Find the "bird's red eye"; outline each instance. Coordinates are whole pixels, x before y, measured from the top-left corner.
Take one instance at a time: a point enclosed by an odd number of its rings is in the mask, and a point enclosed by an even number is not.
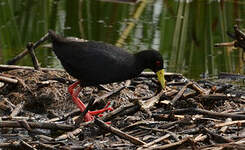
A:
[[[161,62],[160,61],[156,61],[156,65],[159,66],[161,65]]]

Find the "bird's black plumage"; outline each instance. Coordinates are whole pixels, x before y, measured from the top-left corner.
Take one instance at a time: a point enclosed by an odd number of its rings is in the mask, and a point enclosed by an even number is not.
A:
[[[104,84],[121,81],[133,78],[140,74],[144,69],[148,68],[156,72],[163,68],[163,60],[161,55],[157,51],[153,50],[148,50],[144,51],[134,54],[129,53],[123,49],[106,43],[92,41],[82,42],[66,39],[56,34],[52,31],[49,31],[50,36],[53,44],[53,49],[55,53],[68,73],[79,80],[80,80],[82,85],[87,86],[93,85]]]

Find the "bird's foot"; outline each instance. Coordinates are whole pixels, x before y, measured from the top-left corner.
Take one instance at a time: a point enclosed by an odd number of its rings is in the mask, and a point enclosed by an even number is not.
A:
[[[76,86],[81,82],[78,81],[74,83],[68,87],[68,91],[71,95],[74,102],[78,107],[81,111],[82,113],[86,108],[86,107],[84,103],[78,98],[78,95],[81,90],[81,88]],[[111,111],[113,111],[113,108],[110,106],[111,102],[108,102],[106,106],[102,109],[94,111],[88,111],[84,117],[84,121],[87,122],[92,121],[94,120],[94,116],[97,115],[100,117],[104,115],[100,114],[108,110]],[[75,92],[74,90],[75,88]]]
[[[89,122],[94,120],[94,116],[88,112],[89,113],[86,113],[85,117],[84,115],[84,120],[85,122]]]
[[[96,116],[100,117],[103,117],[103,114],[102,113],[108,110],[111,111],[113,111],[114,110],[110,104],[112,103],[110,102],[108,102],[106,106],[103,108],[99,110],[92,111],[88,111],[86,115],[84,117],[84,121],[86,122],[93,121],[94,120],[94,116],[98,115]],[[107,124],[111,124],[111,122],[107,122]]]
[[[106,106],[103,108],[99,110],[92,111],[88,111],[84,117],[84,121],[86,122],[93,121],[94,120],[94,116],[98,115],[96,116],[100,117],[103,117],[103,114],[100,114],[108,110],[111,111],[115,110],[111,107],[113,106],[110,106],[111,102],[108,102]],[[107,124],[112,124],[109,122],[107,122]]]
[[[110,106],[111,102],[108,102],[106,106],[103,108],[99,110],[93,111],[88,111],[84,117],[84,121],[87,122],[93,121],[94,120],[94,116],[98,115],[96,116],[100,117],[103,117],[103,114],[102,113],[108,110],[108,111],[112,111],[115,110],[111,107],[113,106]],[[106,122],[106,124],[111,124],[111,122]]]
[[[113,106],[110,106],[111,102],[108,102],[106,106],[103,108],[99,110],[94,111],[90,111],[88,112],[92,115],[97,115],[102,113],[108,110],[111,111],[115,110],[111,107]],[[101,117],[101,115],[98,116]],[[102,116],[103,116],[103,115],[102,114]]]

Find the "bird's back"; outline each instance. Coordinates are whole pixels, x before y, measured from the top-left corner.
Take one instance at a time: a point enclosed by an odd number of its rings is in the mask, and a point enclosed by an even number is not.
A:
[[[93,85],[110,83],[125,80],[136,76],[141,71],[135,71],[135,66],[134,68],[135,63],[134,56],[122,49],[114,46],[113,45],[100,42],[91,41],[85,42],[81,42],[72,40],[68,40],[51,32],[51,37],[53,44],[53,48],[55,53],[60,60],[63,66],[67,71],[70,74],[81,81],[84,85]]]

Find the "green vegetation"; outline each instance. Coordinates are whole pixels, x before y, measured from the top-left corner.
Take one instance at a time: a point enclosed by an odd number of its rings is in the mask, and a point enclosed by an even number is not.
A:
[[[219,2],[214,0],[197,0],[190,2],[181,2],[169,0],[156,0],[152,1],[148,0],[138,20],[134,20],[133,17],[138,7],[140,7],[141,3],[133,5],[118,3],[103,2],[96,0],[85,0],[81,1],[77,0],[72,1],[44,0],[0,0],[0,63],[4,63],[11,58],[23,50],[29,41],[35,42],[46,33],[49,29],[53,29],[66,36],[74,36],[91,40],[103,41],[109,43],[115,44],[122,35],[127,26],[130,22],[134,22],[134,27],[126,38],[122,47],[134,52],[144,49],[156,49],[160,51],[166,61],[165,64],[167,71],[182,73],[192,78],[199,78],[200,74],[208,74],[215,75],[221,72],[228,72],[243,73],[243,67],[242,54],[241,50],[237,50],[231,51],[231,48],[213,48],[214,43],[227,42],[232,40],[226,34],[227,31],[232,31],[234,23],[244,27],[244,25],[241,19],[244,18],[245,3],[241,0],[236,1],[228,0]],[[37,56],[43,67],[59,67],[58,62],[51,51],[40,48],[37,52]],[[26,57],[18,63],[21,65],[32,65],[30,57]]]

